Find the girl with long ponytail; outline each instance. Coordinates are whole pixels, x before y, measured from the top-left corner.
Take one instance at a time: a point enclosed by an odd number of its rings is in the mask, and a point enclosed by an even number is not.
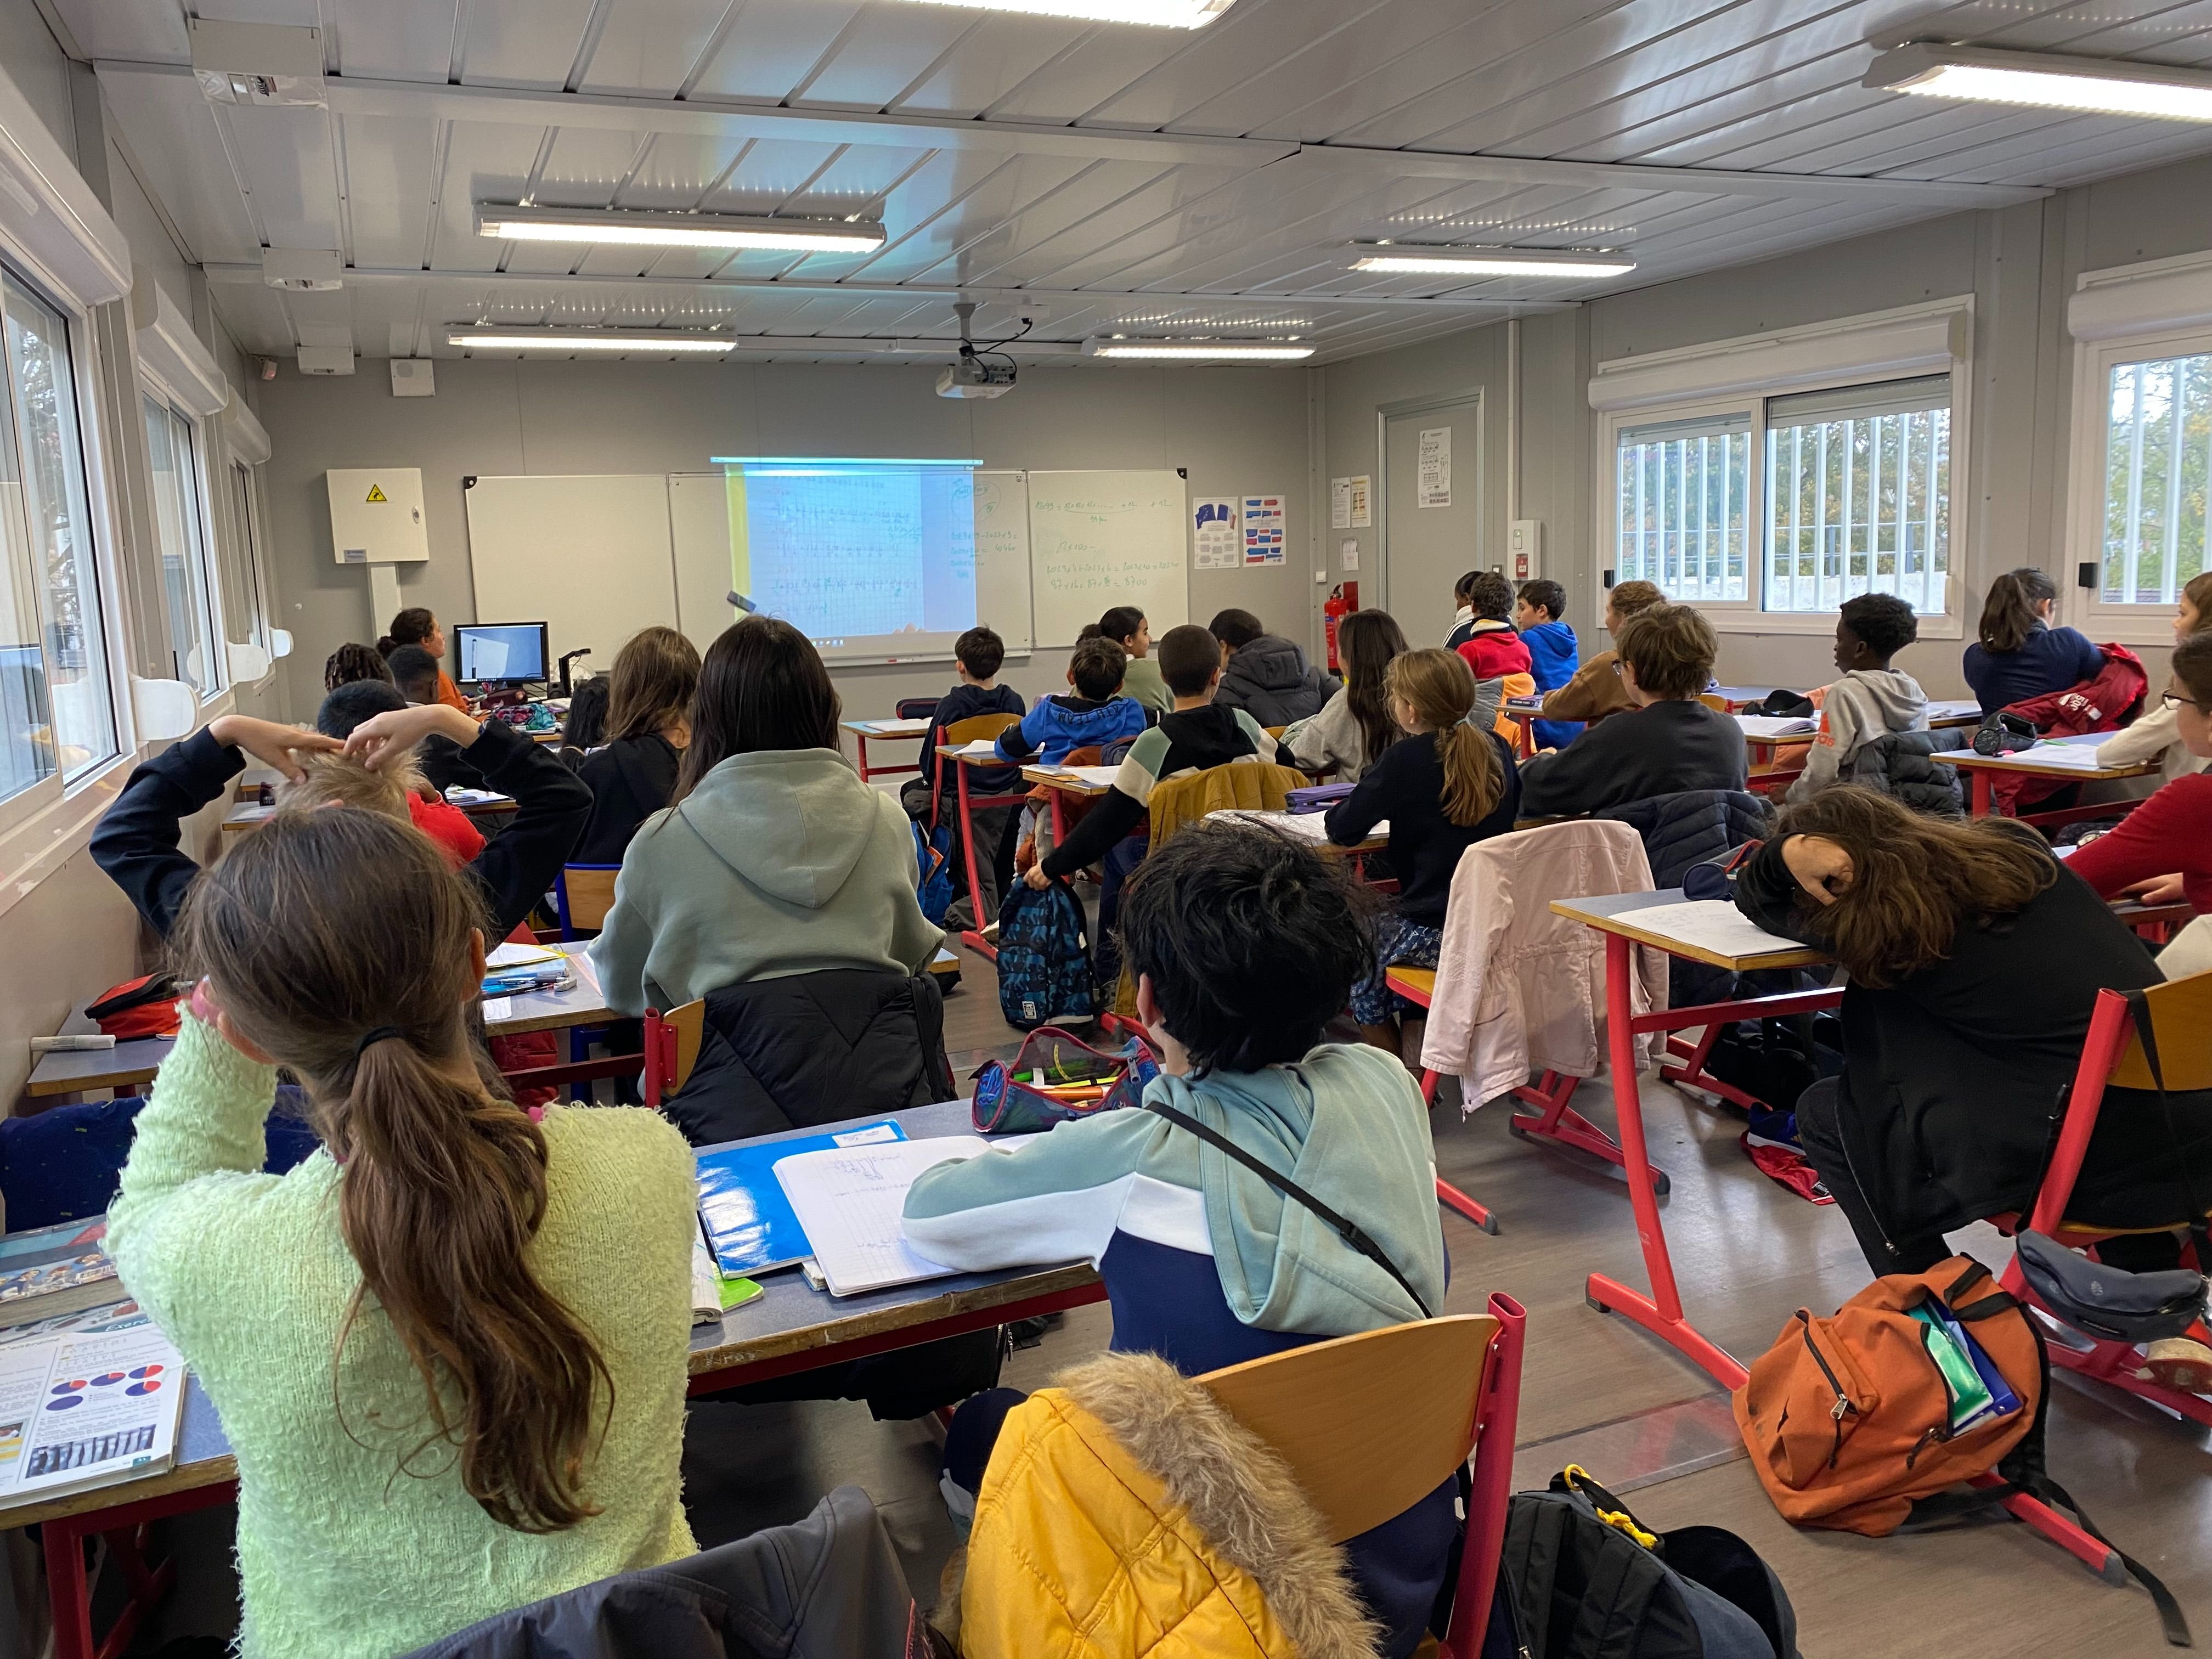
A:
[[[1413,735],[1386,750],[1362,776],[1351,796],[1330,811],[1325,829],[1338,845],[1358,845],[1382,820],[1389,822],[1389,862],[1401,884],[1394,915],[1378,925],[1376,966],[1352,990],[1352,1008],[1364,1039],[1418,1065],[1422,1025],[1421,1012],[1387,989],[1383,971],[1392,964],[1435,966],[1453,876],[1467,846],[1513,829],[1520,803],[1520,780],[1512,751],[1494,732],[1468,723],[1476,701],[1476,682],[1469,664],[1456,653],[1426,647],[1396,655],[1383,673],[1384,696],[1396,726]]]
[[[2039,568],[2021,566],[1993,580],[1978,623],[1978,639],[1965,649],[1963,672],[1984,714],[2094,678],[2103,670],[2104,655],[2087,637],[2072,628],[2048,626],[2058,592],[2051,579]]]
[[[191,885],[171,942],[182,972],[199,979],[145,1110],[110,1218],[108,1243],[125,1283],[200,1375],[238,1454],[244,1655],[360,1659],[407,1650],[511,1607],[694,1550],[678,1491],[696,1190],[688,1148],[653,1114],[549,1108],[535,1121],[479,1063],[467,1031],[483,967],[483,917],[474,890],[425,838],[393,817],[337,806],[285,814],[233,847]],[[261,1174],[263,1130],[280,1064],[304,1084],[325,1148],[283,1177]]]

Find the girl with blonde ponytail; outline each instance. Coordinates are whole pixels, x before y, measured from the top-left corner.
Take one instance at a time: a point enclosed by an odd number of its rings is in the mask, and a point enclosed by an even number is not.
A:
[[[1407,652],[1390,660],[1383,678],[1386,700],[1395,724],[1408,734],[1372,762],[1349,798],[1330,811],[1325,828],[1338,845],[1355,846],[1387,819],[1390,863],[1401,883],[1394,915],[1378,925],[1375,968],[1352,992],[1352,1010],[1365,1039],[1418,1067],[1423,1022],[1420,1011],[1388,990],[1383,972],[1391,964],[1436,965],[1451,882],[1462,854],[1472,843],[1512,830],[1518,814],[1521,786],[1512,750],[1494,732],[1468,723],[1476,700],[1476,682],[1468,662],[1454,652],[1430,648]]]
[[[247,1659],[362,1659],[409,1650],[493,1613],[611,1575],[679,1559],[695,1548],[678,1496],[696,1194],[690,1154],[676,1132],[649,1113],[552,1107],[533,1121],[479,1063],[467,1031],[483,967],[483,915],[474,890],[429,842],[393,817],[344,805],[280,817],[238,844],[192,884],[171,942],[185,974],[201,976],[145,1109],[110,1218],[108,1243],[126,1284],[202,1376],[241,1467],[238,1542]],[[325,1147],[287,1176],[261,1175],[263,1130],[280,1064],[304,1083]]]

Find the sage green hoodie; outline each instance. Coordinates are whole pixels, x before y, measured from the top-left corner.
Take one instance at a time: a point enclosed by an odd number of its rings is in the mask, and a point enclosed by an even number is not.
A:
[[[866,785],[836,751],[819,748],[738,754],[715,765],[685,800],[647,819],[624,853],[612,908],[591,956],[610,1007],[626,1015],[672,1008],[738,983],[846,967],[921,973],[942,945],[943,931],[926,920],[916,900],[917,859],[910,823],[893,798]]]

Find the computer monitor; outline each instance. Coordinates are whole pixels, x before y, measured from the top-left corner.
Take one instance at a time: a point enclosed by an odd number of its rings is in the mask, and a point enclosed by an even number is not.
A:
[[[482,684],[514,684],[546,679],[549,655],[547,623],[540,623],[457,624],[454,630],[460,680]]]

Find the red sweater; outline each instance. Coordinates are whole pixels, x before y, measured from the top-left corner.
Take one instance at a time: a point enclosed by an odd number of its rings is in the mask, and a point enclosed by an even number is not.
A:
[[[1532,672],[1532,660],[1528,647],[1516,631],[1509,626],[1494,623],[1477,623],[1477,631],[1457,647],[1458,653],[1468,663],[1478,680],[1502,678],[1510,674]]]
[[[2122,820],[2118,828],[2084,846],[2067,860],[2068,867],[2106,898],[2139,882],[2179,872],[2185,877],[2185,895],[2192,909],[2212,914],[2212,774],[2197,773],[2172,781]]]

